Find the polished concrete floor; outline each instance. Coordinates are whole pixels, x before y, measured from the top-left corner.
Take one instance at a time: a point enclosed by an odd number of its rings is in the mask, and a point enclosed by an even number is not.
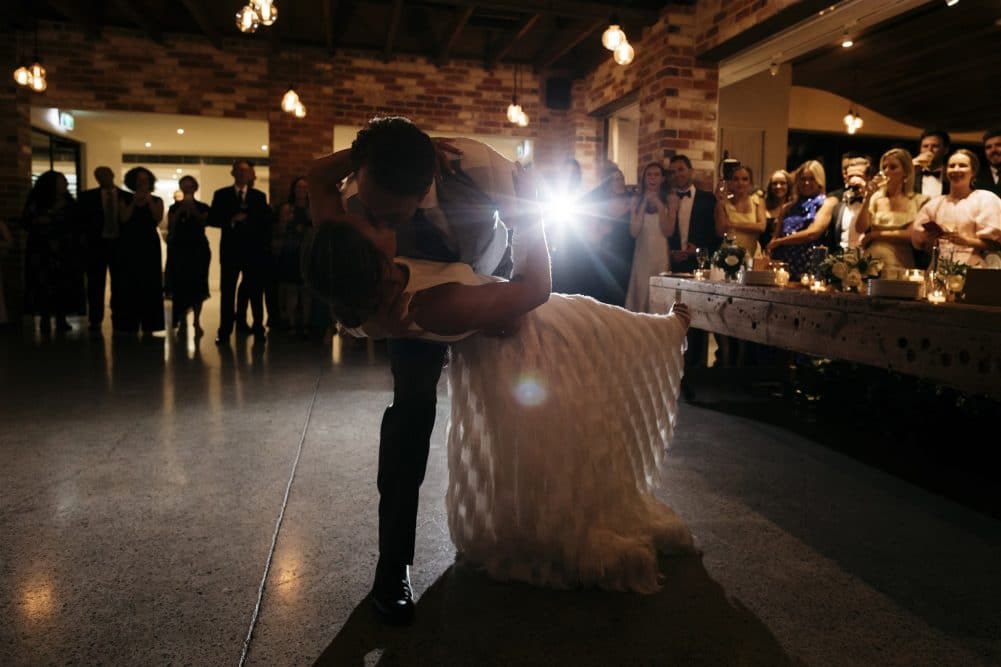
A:
[[[663,560],[664,588],[652,596],[550,590],[496,583],[455,563],[444,516],[445,460],[443,436],[448,407],[442,399],[422,500],[414,581],[419,598],[417,625],[404,630],[379,627],[365,601],[377,556],[375,483],[379,419],[390,396],[389,372],[380,350],[336,340],[333,348],[273,336],[266,344],[243,338],[219,351],[209,337],[136,341],[77,330],[60,336],[8,330],[0,343],[0,665],[238,665],[243,654],[250,665],[884,665],[1001,665],[1001,523],[829,449],[791,429],[731,415],[714,404],[722,389],[683,406],[662,495],[690,524],[703,554]]]

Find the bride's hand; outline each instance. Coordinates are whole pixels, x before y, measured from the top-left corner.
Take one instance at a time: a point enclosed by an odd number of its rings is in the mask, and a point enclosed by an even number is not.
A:
[[[675,302],[672,306],[669,314],[672,314],[678,317],[684,324],[686,328],[690,325],[691,319],[691,312],[689,307],[687,304],[680,302]]]

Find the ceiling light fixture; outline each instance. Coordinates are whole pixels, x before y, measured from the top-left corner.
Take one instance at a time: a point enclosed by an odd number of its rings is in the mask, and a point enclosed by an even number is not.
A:
[[[261,150],[263,151],[267,151],[268,149],[268,145],[266,144],[262,144],[261,146]]]
[[[853,46],[854,42],[847,29],[846,29],[843,34],[842,40],[841,44],[842,48],[849,48]]]
[[[144,144],[146,148],[150,148],[152,147],[152,143],[148,141]]]
[[[847,133],[853,136],[863,125],[863,121],[861,116],[855,112],[854,112],[850,104],[848,112],[843,119],[843,123],[845,124]]]
[[[18,86],[29,87],[32,91],[40,93],[47,89],[46,71],[38,55],[38,27],[36,22],[34,40],[34,53],[33,62],[30,67],[24,65],[23,62],[14,70],[13,77]]]
[[[186,131],[182,128],[178,128],[176,131],[178,135],[183,135],[185,132]]]
[[[248,33],[256,32],[260,25],[271,26],[276,22],[278,13],[277,8],[273,0],[249,0],[251,1],[237,12],[236,17],[236,25],[241,32]]]
[[[248,4],[239,10],[236,15],[236,24],[239,30],[244,33],[252,33],[256,31],[260,24],[260,18],[252,6]]]
[[[511,104],[507,107],[506,114],[508,121],[519,126],[523,127],[527,126],[528,118],[518,101],[519,66],[516,63],[514,72],[513,83],[514,87],[512,97]]]
[[[959,0],[946,0],[946,4],[949,8],[950,7],[957,5],[959,2]]]
[[[624,39],[616,48],[613,53],[613,57],[616,63],[620,65],[628,65],[633,61],[635,54],[634,48]]]
[[[297,105],[301,103],[298,95],[294,89],[294,87],[291,83],[289,87],[284,95],[281,102],[281,110],[288,113],[293,113],[295,110]]]
[[[626,41],[626,35],[619,25],[617,16],[612,15],[609,26],[607,27],[602,36],[602,43],[605,48],[613,52],[622,42]]]

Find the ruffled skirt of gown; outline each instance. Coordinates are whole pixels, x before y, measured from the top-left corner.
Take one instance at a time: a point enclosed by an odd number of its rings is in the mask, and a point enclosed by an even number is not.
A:
[[[676,317],[635,313],[585,297],[553,294],[548,302],[528,315],[518,334],[504,339],[477,335],[454,344],[448,375],[452,407],[448,438],[449,483],[447,501],[450,534],[461,558],[483,567],[491,577],[552,587],[597,586],[608,590],[657,591],[657,553],[692,552],[692,539],[686,524],[653,495],[675,420],[682,372],[685,328]]]

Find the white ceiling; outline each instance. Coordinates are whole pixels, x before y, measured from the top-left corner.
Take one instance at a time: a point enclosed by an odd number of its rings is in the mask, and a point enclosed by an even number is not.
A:
[[[120,139],[123,153],[211,156],[267,156],[267,151],[260,148],[268,143],[268,125],[266,121],[241,119],[133,112],[71,110],[79,127],[112,135]],[[177,134],[178,128],[184,129],[184,135]],[[151,143],[150,147],[144,146],[147,142]]]

